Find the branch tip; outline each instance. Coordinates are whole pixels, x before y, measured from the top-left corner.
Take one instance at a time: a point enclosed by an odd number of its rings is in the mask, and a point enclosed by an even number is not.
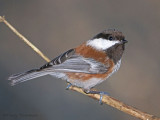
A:
[[[0,16],[0,22],[4,22],[5,18],[5,16]]]

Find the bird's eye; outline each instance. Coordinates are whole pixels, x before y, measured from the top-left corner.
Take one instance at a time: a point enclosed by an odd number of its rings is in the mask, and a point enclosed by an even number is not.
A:
[[[109,40],[113,40],[113,37],[111,36],[110,35]]]

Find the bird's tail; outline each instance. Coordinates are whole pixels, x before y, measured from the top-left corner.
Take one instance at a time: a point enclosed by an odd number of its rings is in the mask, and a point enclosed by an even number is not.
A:
[[[48,74],[48,72],[46,71],[41,71],[38,69],[34,69],[23,73],[20,73],[12,75],[7,79],[10,80],[11,80],[11,86],[13,86],[22,82],[24,82],[35,78],[43,76]]]

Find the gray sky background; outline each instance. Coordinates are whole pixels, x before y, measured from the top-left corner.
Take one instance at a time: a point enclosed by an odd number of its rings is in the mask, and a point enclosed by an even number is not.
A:
[[[5,15],[7,20],[18,30],[49,57],[51,59],[71,48],[73,48],[87,40],[88,40],[98,33],[105,29],[112,28],[116,28],[123,32],[129,42],[126,46],[125,52],[123,56],[122,65],[119,71],[106,81],[96,87],[99,90],[108,92],[112,96],[122,101],[143,111],[156,115],[160,117],[160,57],[160,1],[158,0],[86,0],[7,0],[0,0],[0,15]],[[25,71],[30,69],[39,67],[46,63],[43,59],[24,43],[2,23],[0,23],[0,104],[0,119],[7,120],[17,120],[21,119],[26,120],[88,120],[121,120],[139,120],[106,105],[99,105],[97,101],[73,91],[66,91],[65,88],[67,86],[65,81],[48,76],[35,79],[12,87],[8,85],[7,77],[12,74]]]

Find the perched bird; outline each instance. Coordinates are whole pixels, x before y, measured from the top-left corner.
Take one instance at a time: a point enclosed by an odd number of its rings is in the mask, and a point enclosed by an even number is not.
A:
[[[121,64],[121,58],[125,48],[125,43],[127,43],[127,41],[124,36],[120,31],[113,29],[109,29],[103,31],[95,36],[91,39],[76,47],[67,51],[41,67],[37,69],[33,69],[26,72],[13,75],[8,78],[8,80],[11,80],[11,84],[12,86],[25,81],[29,80],[46,75],[51,75],[64,80],[71,84],[68,87],[71,85],[79,87],[83,89],[85,93],[94,94],[101,94],[100,103],[102,99],[102,95],[106,93],[104,92],[98,91],[94,91],[90,88],[93,88],[94,86],[99,84],[105,80],[119,69]]]

